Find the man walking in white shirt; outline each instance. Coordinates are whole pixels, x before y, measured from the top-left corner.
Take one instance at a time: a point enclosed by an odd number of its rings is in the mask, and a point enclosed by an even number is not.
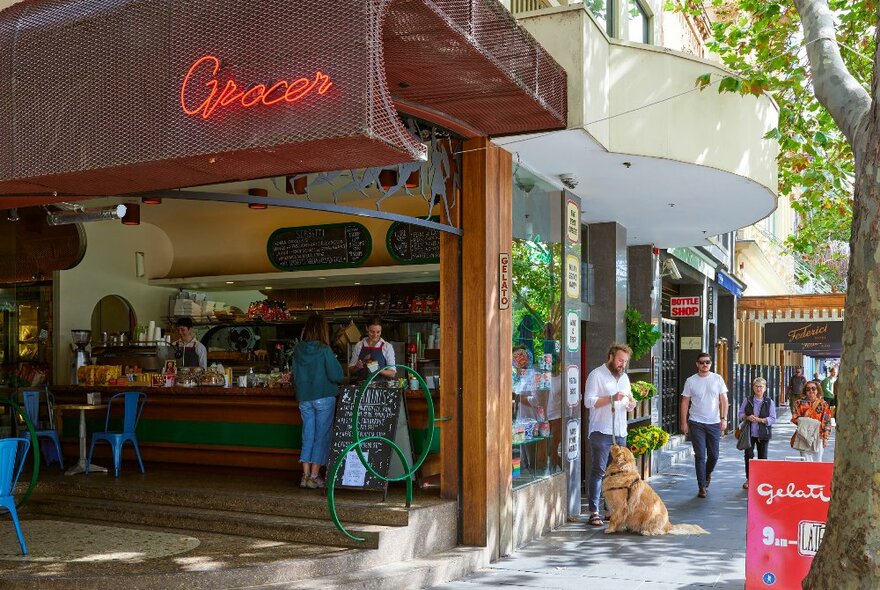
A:
[[[698,355],[696,364],[698,372],[687,379],[683,388],[680,411],[681,427],[683,433],[690,436],[695,456],[695,468],[698,485],[698,497],[705,498],[711,481],[711,476],[718,459],[719,453],[720,433],[726,429],[729,405],[727,394],[728,390],[721,376],[711,371],[711,358],[709,354],[702,352]]]
[[[591,468],[588,485],[590,518],[589,525],[602,526],[603,522],[599,514],[599,501],[603,477],[610,459],[610,450],[613,444],[625,446],[627,431],[627,412],[635,407],[635,402],[625,369],[632,353],[631,349],[624,344],[615,343],[610,347],[606,363],[590,372],[585,384],[584,401],[585,407],[590,410],[588,439],[591,453]]]

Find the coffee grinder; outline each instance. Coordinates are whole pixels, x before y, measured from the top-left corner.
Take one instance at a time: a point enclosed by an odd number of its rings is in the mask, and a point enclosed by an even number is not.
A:
[[[88,364],[88,353],[87,348],[90,341],[90,330],[71,330],[71,336],[73,347],[73,354],[71,368],[71,378],[70,382],[73,384],[78,384],[78,368]]]

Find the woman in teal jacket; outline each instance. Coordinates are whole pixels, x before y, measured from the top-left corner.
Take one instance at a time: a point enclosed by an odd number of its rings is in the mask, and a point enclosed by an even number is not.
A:
[[[299,407],[302,419],[302,446],[300,456],[303,472],[300,487],[321,488],[326,484],[320,476],[320,468],[327,464],[338,386],[344,379],[342,368],[329,346],[329,332],[327,324],[321,316],[314,315],[308,319],[303,330],[301,342],[296,346],[293,356],[293,370]]]

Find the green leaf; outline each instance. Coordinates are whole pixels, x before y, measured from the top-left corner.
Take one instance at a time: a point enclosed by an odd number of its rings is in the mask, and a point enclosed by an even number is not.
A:
[[[695,87],[699,87],[701,91],[711,83],[711,73],[708,73],[698,76],[695,82]]]
[[[733,92],[737,93],[741,92],[742,88],[742,82],[738,78],[730,77],[724,77],[719,85],[718,91],[719,93],[726,92]]]

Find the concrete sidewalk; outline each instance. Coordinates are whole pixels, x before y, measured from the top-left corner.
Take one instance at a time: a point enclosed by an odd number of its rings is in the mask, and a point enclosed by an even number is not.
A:
[[[696,498],[697,487],[692,462],[677,466],[650,479],[651,484],[666,503],[672,523],[695,523],[710,531],[710,535],[647,537],[625,533],[605,536],[603,527],[590,527],[582,517],[579,523],[568,524],[468,578],[436,587],[448,590],[469,590],[502,586],[576,590],[591,588],[599,590],[654,590],[700,588],[743,589],[745,574],[745,542],[747,503],[747,491],[742,488],[744,477],[743,453],[736,449],[736,441],[731,434],[722,438],[719,464],[714,471],[708,499]],[[770,459],[780,460],[798,455],[789,447],[789,438],[794,431],[787,408],[779,408],[779,421],[773,432],[768,454]],[[825,460],[834,461],[834,435],[825,452]]]

